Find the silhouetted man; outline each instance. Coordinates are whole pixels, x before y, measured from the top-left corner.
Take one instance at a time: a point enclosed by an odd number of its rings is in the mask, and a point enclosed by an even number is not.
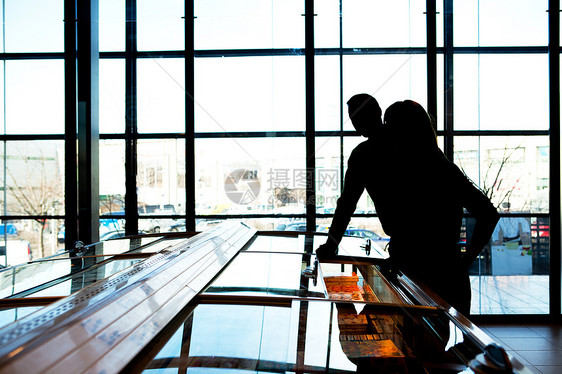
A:
[[[375,167],[381,167],[384,163],[384,139],[381,115],[382,111],[376,99],[367,94],[359,94],[354,96],[347,102],[349,115],[352,123],[358,133],[368,139],[360,144],[352,151],[348,161],[348,168],[345,175],[343,190],[337,204],[332,223],[330,227],[326,243],[318,248],[316,253],[319,257],[332,256],[337,253],[337,248],[345,232],[360,197],[365,189],[375,203],[375,207],[378,213],[384,209],[385,204],[380,198],[385,194],[381,190],[383,186],[384,180],[378,179],[373,171]]]
[[[400,270],[426,285],[464,314],[470,314],[470,282],[467,269],[487,243],[499,218],[497,211],[486,196],[451,162],[446,158],[438,147],[435,132],[429,117],[421,105],[409,100],[395,103],[388,108],[385,114],[385,125],[381,126],[380,111],[374,98],[362,94],[354,97],[348,103],[351,121],[359,133],[369,139],[356,147],[350,156],[342,194],[339,199],[327,242],[318,248],[317,253],[319,257],[334,255],[359,198],[366,188],[373,201],[383,229],[391,237],[389,249],[392,268]],[[476,221],[473,235],[463,255],[458,245],[464,207],[472,214]],[[372,173],[375,165],[383,173]]]

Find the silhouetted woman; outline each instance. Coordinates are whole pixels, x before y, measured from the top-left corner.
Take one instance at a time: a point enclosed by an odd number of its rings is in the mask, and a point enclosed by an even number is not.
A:
[[[384,117],[390,149],[388,156],[389,171],[387,180],[388,188],[385,199],[390,202],[388,209],[380,213],[380,218],[384,231],[391,237],[389,249],[392,265],[428,286],[446,301],[464,314],[469,315],[471,294],[468,267],[488,242],[499,217],[497,211],[486,196],[460,171],[458,167],[447,159],[438,147],[435,131],[428,115],[418,103],[408,100],[392,104],[386,111]],[[467,245],[466,252],[462,253],[458,244],[464,208],[472,214],[476,221],[473,236]]]

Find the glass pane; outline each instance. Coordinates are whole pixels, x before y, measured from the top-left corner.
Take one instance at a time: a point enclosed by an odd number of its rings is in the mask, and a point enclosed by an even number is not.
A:
[[[138,76],[137,87],[138,120],[137,124],[139,133],[156,133],[185,132],[185,77],[184,60],[175,58],[165,59],[154,59],[141,59],[137,61]]]
[[[64,49],[64,26],[63,21],[64,17],[63,4],[63,0],[29,0],[25,1],[17,0],[4,0],[4,6],[5,18],[4,22],[5,32],[5,52],[62,52]]]
[[[4,326],[16,321],[42,308],[42,306],[36,306],[32,307],[24,307],[14,308],[0,309],[0,328],[4,327]]]
[[[242,222],[245,224],[258,230],[263,230],[270,231],[268,230],[291,231],[306,231],[306,224],[303,218],[255,218],[233,219],[228,218],[228,221],[237,222]],[[201,218],[196,220],[196,231],[204,231],[226,221],[226,220]],[[283,252],[288,251],[292,252],[293,250],[288,249],[280,251]],[[301,252],[305,249],[301,248],[297,251]],[[300,213],[304,218],[304,212]],[[294,234],[293,232],[288,235]],[[185,229],[181,230],[185,232]]]
[[[478,185],[491,200],[494,205],[500,209],[508,209],[512,212],[548,212],[549,192],[549,139],[545,136],[514,137],[464,137],[455,139],[455,162],[474,183]]]
[[[304,0],[273,0],[269,1],[255,0],[243,0],[239,1],[223,0],[195,0],[195,49],[238,49],[261,48],[304,48]]]
[[[333,300],[349,300],[402,304],[407,303],[406,299],[393,290],[378,270],[371,266],[357,266],[352,264],[320,263],[320,269],[326,289],[329,298]]]
[[[196,214],[210,214],[225,213],[229,214],[282,213],[289,214],[304,213],[306,183],[305,146],[304,138],[281,138],[247,139],[196,139]]]
[[[9,215],[30,215],[34,216],[55,215],[64,215],[64,146],[63,141],[14,141],[5,143],[6,151],[1,167],[0,182],[4,190],[2,197],[2,213]],[[62,223],[55,220],[28,220],[19,222],[11,222],[16,226],[5,229],[8,234],[14,235],[12,245],[26,247],[31,246],[33,258],[39,258],[50,255],[55,254],[62,244],[57,237]],[[8,249],[8,264],[15,264],[30,260],[26,255],[17,256],[18,259],[10,259],[11,255]],[[10,238],[7,243],[10,248]],[[23,249],[17,253],[24,253]]]
[[[138,252],[137,249],[148,244],[156,242],[163,237],[155,236],[148,237],[120,238],[113,238],[104,242],[100,242],[88,248],[86,254],[92,256],[109,256],[133,251]],[[121,220],[113,220],[117,226],[120,224]]]
[[[185,231],[185,220],[179,220],[168,218],[153,218],[149,219],[139,219],[138,224],[140,234],[141,233],[159,233]]]
[[[249,57],[233,58],[200,58],[195,60],[195,89],[196,95],[195,118],[195,132],[258,131],[274,131],[297,130],[301,131],[305,129],[305,96],[304,57]]]
[[[139,213],[143,214],[148,213],[173,215],[185,213],[185,141],[180,139],[157,140],[142,139],[138,141],[137,150],[137,186]]]
[[[27,240],[29,238],[25,231],[21,222],[12,221],[8,222],[4,221],[0,226],[2,233],[0,237],[0,266],[12,266],[26,263],[32,259],[31,243]]]
[[[99,133],[125,133],[125,62],[121,59],[101,59],[99,65]]]
[[[340,85],[340,61],[339,56],[315,56],[315,127],[317,131],[328,130],[340,130],[341,119],[340,118],[341,102]],[[347,107],[345,104],[342,109],[347,113]]]
[[[317,214],[333,214],[341,191],[341,169],[340,160],[341,142],[340,137],[317,137],[315,142],[316,148],[316,192]]]
[[[100,214],[124,214],[125,196],[125,142],[122,140],[100,140],[99,145],[100,149],[99,154],[99,165],[100,171],[99,178]]]
[[[209,293],[214,293],[244,295],[280,295],[306,297],[325,297],[322,284],[314,285],[312,279],[302,280],[302,270],[311,264],[310,255],[275,254],[271,253],[253,253],[243,253],[237,256],[219,275],[204,292]]]
[[[454,1],[454,45],[459,46],[522,46],[547,45],[548,41],[548,2],[544,0],[489,0],[485,1],[471,0]]]
[[[139,51],[172,50],[184,50],[184,1],[180,0],[161,0],[157,1],[147,0],[137,0],[137,47]]]
[[[344,82],[343,99],[346,103],[354,94],[365,93],[375,96],[384,114],[385,109],[394,102],[409,99],[419,102],[425,109],[427,105],[427,60],[425,55],[357,55],[355,56],[344,56],[343,68],[344,72]],[[347,114],[347,107],[344,107],[344,130],[354,130]]]
[[[339,48],[340,44],[340,0],[314,0],[314,13],[318,15],[314,19],[314,34],[315,40],[314,42],[315,48]]]
[[[112,239],[121,238],[125,236],[125,219],[120,217],[112,218],[100,218],[100,222],[99,237],[100,241]],[[125,211],[118,211],[114,212],[108,214],[110,215],[115,214],[123,215]]]
[[[125,260],[111,260],[105,263],[95,266],[90,269],[69,276],[68,279],[60,283],[57,283],[49,287],[27,294],[26,297],[59,296],[67,296],[85,287],[130,267],[142,259],[127,259]]]
[[[396,0],[391,2],[375,2],[368,0],[357,0],[353,1],[343,1],[343,47],[359,47],[363,48],[372,47],[422,47],[426,45],[426,17],[424,13],[426,9],[425,1]]]
[[[70,260],[50,260],[46,261],[36,262],[22,266],[11,268],[0,273],[0,296],[4,298],[24,291],[48,282],[71,273],[72,265]]]
[[[125,22],[125,0],[99,0],[99,50],[104,52],[109,51],[125,51],[125,31],[126,27]]]
[[[6,143],[6,156],[3,164],[6,180],[4,181],[4,176],[0,176],[1,180],[5,182],[7,186],[7,213],[14,215],[43,215],[64,214],[63,204],[64,200],[64,141],[11,141]]]
[[[246,251],[250,252],[254,251],[271,252],[285,252],[304,253],[305,251],[303,240],[299,240],[303,237],[289,237],[277,236],[261,235],[257,235],[254,240]]]
[[[15,60],[5,62],[6,118],[5,133],[10,134],[64,134],[64,60]]]
[[[549,234],[549,219],[545,217],[523,217],[514,215],[501,218],[491,239],[490,245],[487,245],[469,269],[473,294],[471,309],[471,314],[549,314],[549,273],[550,257]],[[474,221],[467,217],[466,222],[466,233],[468,242],[474,227]]]
[[[455,55],[454,60],[455,67],[454,72],[455,88],[454,86],[455,130],[525,130],[529,129],[538,130],[545,130],[549,129],[548,112],[548,64],[547,55]],[[513,103],[521,103],[515,107]],[[525,70],[525,74],[520,73]]]
[[[183,364],[188,366],[188,370],[246,372],[250,370],[264,372],[389,372],[398,373],[463,371],[477,354],[482,352],[481,344],[450,321],[441,312],[428,310],[422,316],[416,310],[384,309],[350,303],[332,303],[319,301],[294,302],[288,307],[244,305],[198,305],[164,347],[148,365],[151,370],[175,370]]]

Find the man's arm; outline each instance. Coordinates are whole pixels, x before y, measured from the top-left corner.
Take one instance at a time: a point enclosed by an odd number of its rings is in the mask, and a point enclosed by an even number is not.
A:
[[[364,175],[362,175],[365,171],[361,169],[360,165],[353,152],[348,162],[348,169],[345,175],[344,183],[344,187],[341,195],[337,202],[336,208],[328,234],[328,238],[325,244],[318,249],[327,254],[336,254],[338,246],[346,230],[352,215],[356,208],[357,203],[364,190]]]

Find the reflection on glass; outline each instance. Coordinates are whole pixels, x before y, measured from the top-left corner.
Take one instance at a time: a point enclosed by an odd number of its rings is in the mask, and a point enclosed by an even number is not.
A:
[[[204,292],[213,293],[246,294],[257,295],[261,294],[270,295],[311,296],[323,297],[324,293],[321,285],[314,286],[310,280],[302,278],[301,270],[310,264],[310,256],[284,254],[258,253],[242,253],[238,256],[224,269],[216,280]],[[301,283],[306,282],[306,287]]]
[[[99,255],[110,255],[119,254],[131,251],[137,249],[142,246],[146,245],[150,243],[158,241],[162,237],[143,237],[139,238],[127,238],[123,239],[109,240],[99,243],[95,244],[91,249],[92,254]]]
[[[399,308],[382,310],[372,306],[363,306],[349,303],[343,304],[316,301],[304,302],[294,301],[290,308],[240,305],[199,305],[147,366],[146,370],[177,369],[181,365],[196,370],[222,369],[267,372],[330,372],[337,371],[410,373],[444,371],[460,372],[465,369],[469,362],[482,349],[438,311],[403,310]],[[452,334],[456,334],[454,342],[448,346]]]
[[[195,131],[200,132],[255,131],[264,131],[305,130],[305,121],[304,56],[279,56],[277,57],[240,57],[218,58],[198,58],[195,62],[195,90],[197,96],[195,106]]]
[[[185,72],[183,59],[169,58],[151,58],[147,59],[138,59],[137,64],[137,100],[138,116],[137,124],[139,133],[154,133],[185,132]]]
[[[331,300],[363,301],[401,304],[406,302],[386,281],[375,267],[371,266],[361,266],[321,263],[321,272],[328,296]]]
[[[169,50],[184,50],[184,1],[178,0],[161,0],[156,2],[148,0],[137,0],[137,42],[138,50],[142,51]]]
[[[185,241],[187,239],[181,238],[179,239],[167,239],[147,244],[141,248],[136,249],[129,252],[130,253],[155,253],[164,252],[172,248],[172,247]]]
[[[4,327],[4,326],[16,321],[42,308],[42,306],[36,306],[32,307],[24,307],[4,309],[0,309],[0,328]]]
[[[64,65],[63,60],[13,60],[5,62],[5,81],[6,133],[11,134],[64,134]],[[43,35],[40,31],[37,35]]]
[[[300,0],[274,0],[270,1],[252,0],[233,1],[227,0],[195,0],[195,49],[235,49],[258,48],[304,48],[304,2]]]
[[[3,7],[4,12],[5,44],[5,52],[62,52],[64,49],[64,20],[63,0],[29,0],[25,1],[15,0],[5,0]]]
[[[249,248],[245,250],[249,252],[255,251],[274,252],[285,252],[304,253],[304,247],[300,245],[300,241],[294,237],[281,237],[277,236],[257,235]]]
[[[498,55],[455,55],[454,60],[454,100],[455,116],[454,125],[456,130],[529,130],[545,130],[549,128],[548,113],[548,63],[546,54],[522,55],[518,54]],[[529,73],[520,74],[523,70]],[[522,105],[514,105],[514,103],[522,103]]]
[[[71,275],[64,281],[42,289],[36,292],[29,293],[24,296],[28,297],[61,296],[67,296],[87,286],[112,275],[129,267],[142,260],[140,259],[132,259],[122,260],[114,259],[81,272]]]
[[[218,214],[225,213],[232,214],[281,213],[289,214],[304,213],[306,179],[304,138],[277,138],[251,139],[238,138],[234,139],[196,139],[196,179],[196,214]]]
[[[53,280],[66,275],[70,274],[72,267],[70,260],[52,260],[28,264],[23,266],[6,269],[0,272],[0,297],[4,298],[32,288]]]
[[[425,2],[421,1],[396,0],[391,2],[375,2],[367,0],[342,1],[343,8],[342,13],[343,21],[343,47],[354,47],[422,47],[426,45]]]

